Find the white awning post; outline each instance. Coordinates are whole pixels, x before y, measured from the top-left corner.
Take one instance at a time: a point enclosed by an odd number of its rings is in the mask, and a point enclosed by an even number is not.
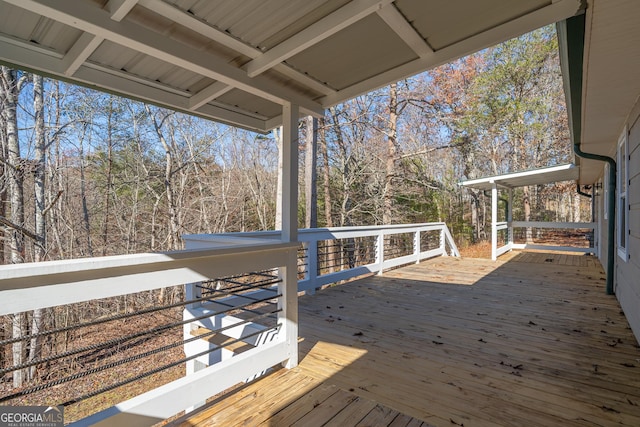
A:
[[[492,220],[491,229],[491,258],[493,261],[497,260],[497,208],[498,196],[497,185],[495,181],[491,181],[491,222]]]
[[[287,103],[282,107],[283,113],[282,148],[281,152],[283,169],[282,174],[282,200],[281,220],[282,228],[281,239],[285,242],[297,242],[298,224],[297,212],[298,192],[298,129],[299,107],[294,104]],[[297,271],[297,250],[292,250],[285,267],[280,269],[280,277],[282,281],[278,287],[283,296],[280,300],[279,307],[282,311],[278,315],[278,320],[283,338],[287,344],[289,359],[283,364],[287,368],[292,368],[298,365],[298,350],[297,346],[298,330]]]

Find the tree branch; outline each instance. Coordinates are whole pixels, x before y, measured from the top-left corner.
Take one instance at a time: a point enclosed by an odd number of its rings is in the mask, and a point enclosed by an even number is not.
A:
[[[3,216],[0,216],[0,223],[3,224],[8,227],[18,231],[30,238],[36,242],[40,242],[40,238],[34,233],[28,230],[23,227],[16,224],[15,224]]]
[[[49,206],[45,208],[42,214],[42,215],[46,215],[51,208],[55,205],[60,198],[63,193],[63,192],[61,189],[56,195],[54,199],[49,205]]]
[[[395,160],[400,160],[409,157],[426,154],[439,150],[448,148],[452,148],[454,145],[449,144],[441,146],[435,147],[434,147],[422,150],[415,152],[403,154],[399,156],[396,157]]]

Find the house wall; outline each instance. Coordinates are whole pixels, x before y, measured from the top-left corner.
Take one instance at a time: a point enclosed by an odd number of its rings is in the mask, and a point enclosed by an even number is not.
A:
[[[628,260],[623,260],[616,252],[616,267],[615,292],[625,314],[636,337],[640,343],[640,119],[640,103],[630,113],[627,125],[629,130],[628,147],[629,161],[628,165],[629,171],[628,193],[629,205],[629,232],[627,245],[628,249]]]

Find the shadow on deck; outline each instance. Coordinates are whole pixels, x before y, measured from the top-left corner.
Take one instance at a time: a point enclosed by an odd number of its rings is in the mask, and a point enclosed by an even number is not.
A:
[[[615,297],[605,295],[604,272],[595,258],[586,256],[523,252],[510,255],[510,259],[494,262],[476,259],[438,258],[318,292],[300,299],[300,366],[291,370],[281,369],[174,422],[178,425],[351,426],[390,426],[587,425],[640,425],[640,350]]]

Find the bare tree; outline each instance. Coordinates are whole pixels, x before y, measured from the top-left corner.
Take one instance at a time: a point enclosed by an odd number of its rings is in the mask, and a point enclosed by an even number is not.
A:
[[[34,261],[38,262],[44,260],[46,256],[46,231],[45,180],[46,151],[47,149],[45,137],[44,108],[44,88],[42,76],[32,75],[33,83],[33,93],[34,97],[33,106],[35,117],[35,149],[34,182],[35,216],[35,234],[37,238],[35,242],[34,257]],[[42,327],[43,309],[35,309],[32,314],[31,331],[33,337],[30,341],[28,360],[30,362],[36,359],[40,356],[41,348],[40,340],[37,335],[41,330]],[[29,379],[34,380],[36,373],[36,365],[30,367],[29,372]]]
[[[388,111],[389,109],[388,124],[386,133],[387,141],[387,152],[385,174],[383,193],[383,212],[382,217],[383,224],[391,224],[393,219],[394,197],[395,197],[393,185],[396,173],[397,141],[397,129],[399,109],[398,108],[398,92],[397,83],[394,83],[389,86],[389,100]]]
[[[305,228],[317,228],[317,153],[318,131],[318,120],[309,115],[305,120],[306,129],[305,150]]]
[[[158,120],[157,115],[153,113],[148,105],[144,105],[147,113],[150,118],[159,141],[164,149],[165,159],[164,182],[164,187],[168,210],[170,231],[169,236],[169,248],[173,249],[177,249],[181,246],[180,239],[180,227],[177,209],[176,208],[176,196],[174,182],[174,149],[167,140],[161,129],[166,122],[174,113],[170,112],[164,112],[161,119]]]
[[[5,235],[9,232],[10,260],[12,264],[23,263],[25,255],[24,220],[24,173],[25,167],[21,154],[18,130],[17,112],[18,98],[21,89],[28,79],[27,74],[21,74],[16,70],[1,65],[0,87],[2,91],[3,106],[2,111],[5,128],[5,139],[7,146],[6,173],[9,183],[8,188],[10,196],[10,217],[6,225]],[[25,313],[12,314],[12,332],[14,338],[22,337],[24,333]],[[23,363],[24,353],[24,347],[22,342],[18,341],[12,345],[12,355],[14,365],[19,365]],[[17,370],[13,372],[13,387],[23,386],[25,370]]]

